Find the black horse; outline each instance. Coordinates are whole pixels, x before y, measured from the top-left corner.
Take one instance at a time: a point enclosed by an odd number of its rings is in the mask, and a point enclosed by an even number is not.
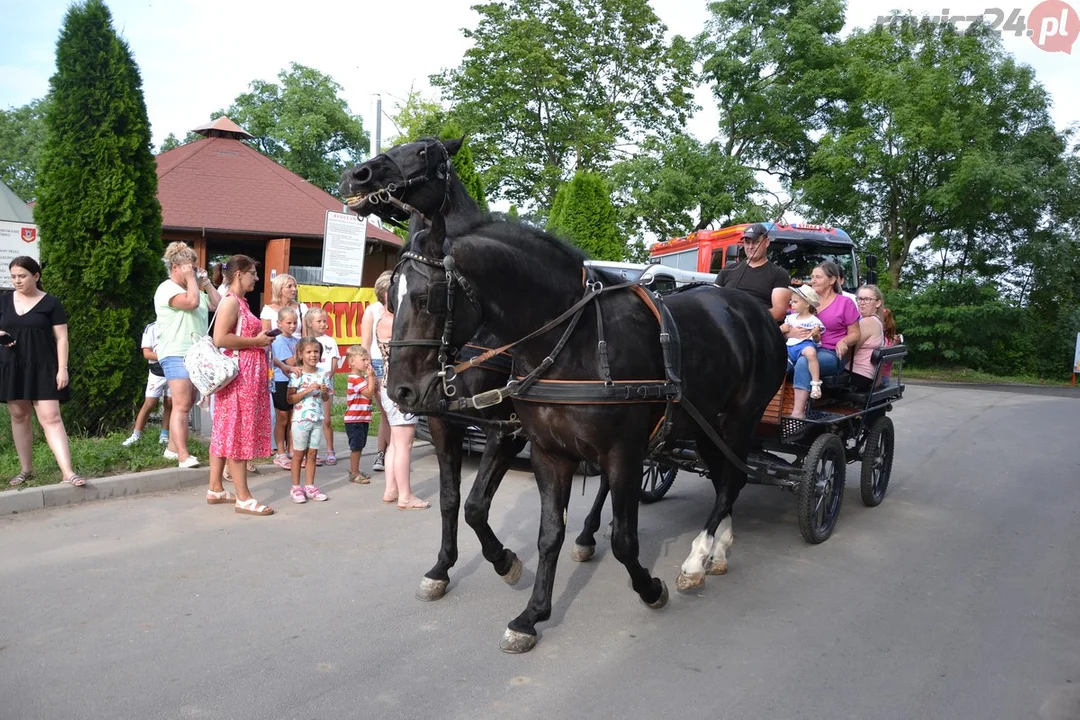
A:
[[[391,199],[393,188],[424,187],[431,204],[413,206],[436,220],[432,232],[418,233],[404,255],[391,291],[396,307],[390,392],[403,407],[420,412],[438,411],[444,401],[442,380],[457,370],[437,357],[467,342],[482,326],[501,341],[513,341],[535,331],[514,347],[516,370],[527,377],[542,375],[549,391],[542,397],[513,393],[515,410],[533,444],[532,459],[542,504],[536,580],[528,607],[508,625],[501,646],[507,652],[524,652],[536,645],[536,624],[550,617],[554,572],[565,532],[565,516],[573,473],[580,459],[599,463],[610,488],[613,511],[612,549],[629,573],[634,590],[646,605],[657,609],[667,603],[667,588],[638,563],[637,494],[647,447],[664,420],[670,420],[670,437],[694,442],[716,488],[716,502],[679,575],[680,590],[701,584],[710,561],[715,572],[726,572],[726,551],[732,540],[730,513],[746,479],[684,407],[691,400],[699,416],[745,463],[754,427],[784,378],[783,338],[764,309],[746,294],[709,285],[668,296],[667,304],[681,334],[681,360],[675,364],[682,399],[667,419],[665,399],[651,392],[663,384],[672,357],[660,343],[659,313],[637,293],[624,290],[601,292],[591,281],[586,287],[582,253],[537,229],[492,218],[477,218],[459,227],[437,221],[457,181],[446,169],[455,146],[427,139],[394,148],[349,172],[341,185],[353,208],[363,212]],[[621,401],[589,399],[591,382],[608,375],[608,386],[643,393]],[[576,304],[582,307],[572,320],[567,313]],[[545,332],[535,332],[563,317]]]
[[[450,569],[458,559],[458,520],[461,507],[461,483],[462,449],[468,425],[480,424],[485,428],[486,442],[473,487],[465,503],[464,513],[466,521],[477,535],[483,555],[508,585],[516,585],[522,574],[522,565],[515,553],[504,547],[489,524],[491,502],[512,462],[528,441],[510,427],[512,408],[508,400],[495,406],[461,413],[428,415],[428,425],[439,464],[440,482],[441,543],[436,563],[422,578],[416,595],[420,600],[433,601],[442,598],[448,589]],[[447,386],[459,397],[468,397],[507,385],[512,365],[508,356],[502,355],[483,362],[469,373],[447,381]],[[481,216],[479,209],[460,183],[453,183],[451,195],[436,199],[428,196],[426,186],[417,186],[402,193],[404,199],[422,206],[441,202],[443,211],[441,219],[451,226]],[[587,560],[592,556],[606,487],[602,486],[573,553],[576,560]],[[398,206],[386,203],[373,209],[386,220],[409,223],[411,236],[424,230],[418,213],[410,213]],[[482,332],[461,350],[463,356],[472,357],[486,350],[495,340]],[[447,145],[455,152],[458,146],[451,140]]]

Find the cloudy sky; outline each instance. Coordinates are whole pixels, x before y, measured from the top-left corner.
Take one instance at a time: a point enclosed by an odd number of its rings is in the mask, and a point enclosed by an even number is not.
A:
[[[467,45],[459,29],[476,26],[477,16],[469,7],[477,0],[399,0],[395,2],[282,2],[232,3],[219,0],[108,0],[117,30],[126,38],[139,65],[156,146],[171,132],[179,136],[208,120],[209,113],[224,108],[255,79],[271,80],[292,61],[309,65],[335,78],[354,112],[369,116],[373,94],[381,93],[387,111],[412,88],[428,90],[428,75],[458,64]],[[0,108],[19,106],[44,95],[54,68],[55,44],[68,4],[65,0],[0,0],[4,31],[0,46]],[[1075,54],[1045,52],[1028,38],[1007,36],[1004,47],[1031,66],[1054,100],[1053,117],[1060,127],[1080,122],[1080,102],[1075,91],[1080,61]],[[888,7],[928,14],[981,14],[988,0],[927,1],[923,0],[850,0],[847,27],[867,27]],[[653,7],[672,32],[691,36],[702,29],[707,18],[706,0],[653,0]],[[698,96],[703,109],[692,121],[690,130],[703,139],[713,136],[716,116],[706,89]],[[1022,0],[1021,14],[1028,15],[1038,0]],[[1066,28],[1073,40],[1080,31],[1080,21]]]

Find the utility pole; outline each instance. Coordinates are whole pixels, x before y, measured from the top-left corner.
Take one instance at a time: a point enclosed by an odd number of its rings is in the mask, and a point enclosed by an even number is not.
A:
[[[370,138],[370,156],[373,158],[381,153],[382,103],[380,94],[375,94],[373,100],[373,114],[374,114]]]

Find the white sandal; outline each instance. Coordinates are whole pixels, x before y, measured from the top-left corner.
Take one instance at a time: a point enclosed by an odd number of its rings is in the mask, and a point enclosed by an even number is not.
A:
[[[817,380],[815,381],[811,381],[810,399],[820,399],[822,396],[821,386],[823,381]]]
[[[265,505],[260,505],[256,499],[253,497],[246,501],[235,500],[235,513],[262,516],[272,515],[274,512],[271,508]]]

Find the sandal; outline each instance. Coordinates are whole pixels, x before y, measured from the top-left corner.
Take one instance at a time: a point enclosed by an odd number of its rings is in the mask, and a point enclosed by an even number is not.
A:
[[[63,483],[70,483],[72,486],[81,487],[86,485],[86,480],[82,477],[77,474],[73,474],[68,478],[62,480]]]
[[[207,491],[206,498],[207,504],[218,504],[235,503],[236,499],[235,495],[224,489],[221,491],[208,490]]]
[[[385,504],[390,504],[397,503],[398,499],[398,496],[391,496],[384,494],[381,501]]]
[[[414,496],[403,503],[399,501],[398,506],[397,504],[398,509],[407,510],[419,510],[431,508],[431,504]]]
[[[246,501],[235,500],[235,513],[240,514],[263,516],[268,516],[274,513],[273,509],[265,505],[262,505],[253,497]]]
[[[337,460],[336,455],[334,451],[329,451],[325,458],[325,465],[329,466],[333,466],[337,464]]]
[[[818,380],[814,381],[811,381],[810,399],[820,399],[822,396],[821,385],[822,387],[822,380]]]
[[[258,474],[258,469],[253,461],[247,461],[247,473]]]
[[[349,475],[349,482],[357,484],[369,484],[371,480],[370,476],[366,475],[362,472],[358,472]]]
[[[18,474],[9,481],[9,485],[14,487],[19,485],[31,479],[32,479],[33,475],[32,471],[23,471]]]

